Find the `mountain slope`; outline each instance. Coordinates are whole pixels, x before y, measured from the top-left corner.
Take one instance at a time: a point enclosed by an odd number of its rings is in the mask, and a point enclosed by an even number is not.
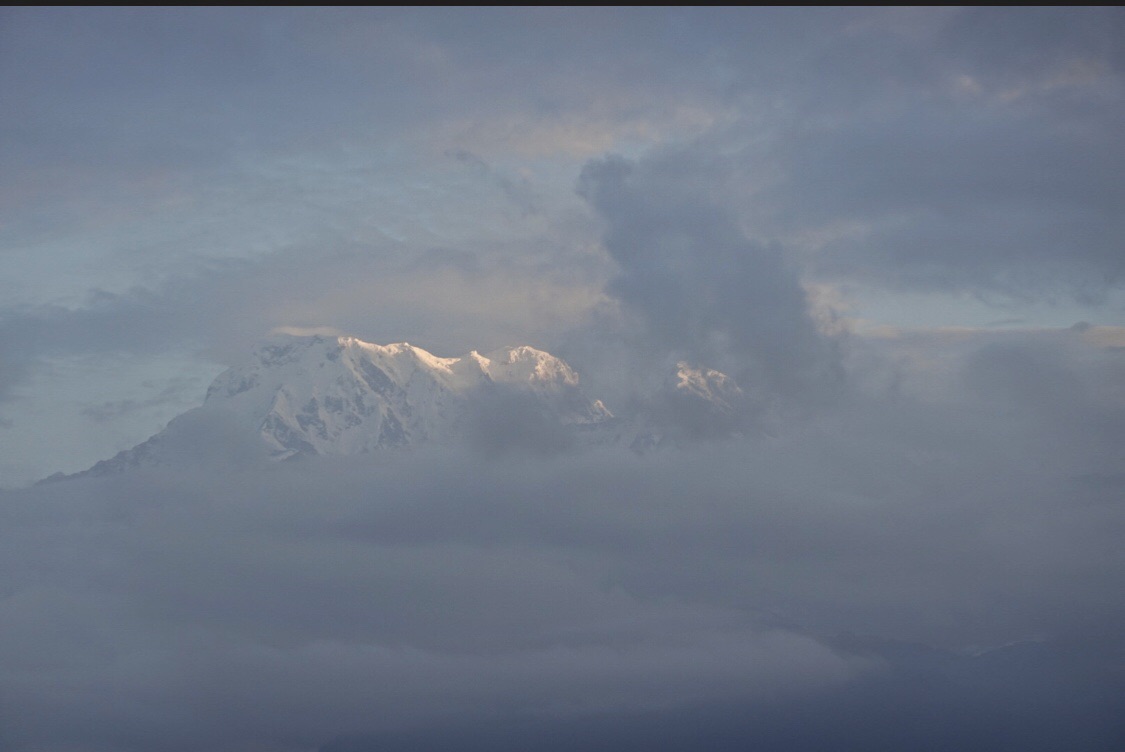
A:
[[[579,377],[563,360],[529,346],[501,348],[483,355],[475,351],[457,358],[441,358],[407,343],[380,346],[349,337],[275,335],[256,347],[246,361],[219,375],[209,388],[203,405],[173,420],[166,429],[145,442],[91,468],[87,473],[98,475],[170,461],[187,452],[207,454],[202,444],[231,442],[257,448],[273,460],[302,455],[355,455],[387,448],[449,441],[482,426],[503,426],[513,412],[534,413],[536,420],[567,429],[598,427],[614,417],[601,402],[587,397],[579,388]],[[488,411],[503,413],[499,417],[482,414]]]

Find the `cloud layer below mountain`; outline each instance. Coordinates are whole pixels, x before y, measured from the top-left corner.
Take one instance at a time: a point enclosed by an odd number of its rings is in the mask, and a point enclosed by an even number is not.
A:
[[[53,483],[4,494],[0,513],[3,739],[12,749],[439,749],[514,749],[545,740],[548,749],[668,749],[705,743],[723,749],[835,745],[839,748],[937,747],[1049,749],[1071,742],[1084,749],[1111,750],[1122,741],[1121,576],[1122,475],[1114,452],[1125,433],[1125,414],[1105,401],[1120,377],[1120,353],[1091,345],[1088,330],[983,343],[922,343],[927,351],[968,349],[947,374],[900,368],[893,390],[851,397],[775,432],[636,455],[623,446],[513,454],[436,447],[355,458],[321,458],[217,474],[188,466]],[[912,392],[926,378],[924,401]]]

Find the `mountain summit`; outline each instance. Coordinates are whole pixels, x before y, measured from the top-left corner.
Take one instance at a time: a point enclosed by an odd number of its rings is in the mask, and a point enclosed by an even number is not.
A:
[[[458,358],[441,358],[405,342],[383,346],[348,337],[298,337],[286,335],[270,339],[255,349],[248,362],[219,375],[208,391],[204,407],[220,408],[241,417],[240,424],[255,424],[272,457],[282,459],[298,454],[352,454],[447,439],[465,430],[474,412],[474,402],[494,399],[499,391],[527,398],[562,425],[590,425],[613,417],[600,401],[588,399],[578,387],[578,376],[563,360],[528,346],[502,348],[483,355],[474,351]]]
[[[225,457],[230,448],[279,460],[301,455],[355,455],[387,448],[446,442],[478,432],[517,430],[522,422],[532,421],[532,428],[564,432],[593,428],[609,422],[614,417],[600,401],[588,398],[579,387],[579,376],[563,360],[530,346],[506,347],[483,354],[474,351],[457,358],[441,358],[408,343],[376,345],[351,337],[274,335],[257,346],[246,360],[218,376],[209,388],[203,405],[173,419],[165,429],[140,445],[96,465],[84,474],[102,475],[134,467],[178,461],[187,454]]]

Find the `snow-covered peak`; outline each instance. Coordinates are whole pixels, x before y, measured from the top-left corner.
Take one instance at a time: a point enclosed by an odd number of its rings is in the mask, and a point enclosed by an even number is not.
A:
[[[220,375],[208,391],[208,400],[229,398],[262,381],[264,374],[272,376],[266,381],[300,386],[311,386],[324,379],[317,376],[327,362],[339,362],[351,369],[372,374],[367,364],[378,366],[395,384],[404,385],[418,372],[445,388],[457,391],[479,387],[482,383],[489,382],[543,391],[579,386],[579,377],[564,361],[546,352],[526,345],[500,348],[483,355],[475,351],[459,357],[439,357],[421,348],[405,342],[382,345],[366,342],[351,336],[337,336],[276,334],[260,343],[245,362]]]
[[[733,378],[719,371],[706,368],[696,368],[681,360],[677,365],[674,377],[674,388],[676,393],[701,399],[721,409],[729,410],[744,397],[743,391]]]
[[[409,343],[373,344],[351,336],[275,334],[259,343],[244,360],[218,376],[210,386],[203,405],[180,416],[148,441],[95,466],[88,473],[102,474],[140,465],[175,463],[187,455],[237,466],[260,456],[283,459],[297,455],[356,455],[388,448],[458,441],[476,442],[487,451],[506,442],[533,450],[537,438],[550,447],[623,443],[638,430],[632,446],[641,449],[689,439],[731,436],[742,427],[748,402],[741,388],[725,373],[680,362],[642,410],[628,420],[617,420],[601,401],[591,399],[580,390],[578,374],[563,360],[531,346],[513,346],[443,358]]]
[[[221,416],[225,424],[241,426],[263,443],[269,455],[280,459],[299,454],[356,454],[385,448],[451,440],[481,422],[481,410],[516,411],[530,409],[561,426],[593,426],[613,417],[603,404],[582,394],[577,374],[561,359],[530,346],[503,347],[483,355],[475,351],[459,357],[440,357],[406,342],[381,345],[346,336],[276,334],[259,343],[244,361],[219,375],[209,388],[199,415]],[[520,399],[504,399],[510,393]]]
[[[493,380],[504,383],[562,387],[567,386],[577,387],[579,380],[578,375],[563,361],[546,352],[527,346],[501,348],[493,351],[484,356],[477,356],[478,361]]]
[[[726,438],[737,434],[744,424],[750,404],[746,395],[733,378],[717,370],[694,366],[681,360],[666,377],[662,388],[651,397],[643,414],[644,427],[638,434],[632,446],[639,451],[687,440]]]

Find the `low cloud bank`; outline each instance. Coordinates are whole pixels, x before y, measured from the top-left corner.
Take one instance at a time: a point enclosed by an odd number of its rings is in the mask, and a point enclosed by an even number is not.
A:
[[[3,494],[0,506],[0,740],[11,749],[220,750],[518,749],[678,749],[702,743],[717,748],[922,748],[1117,749],[1124,738],[1122,665],[1124,476],[1115,468],[1125,417],[1112,388],[1121,366],[1118,352],[1081,346],[1076,332],[1032,340],[976,343],[939,378],[930,371],[899,372],[894,388],[858,390],[835,408],[747,438],[636,454],[621,446],[551,452],[547,441],[526,452],[441,448],[210,472],[205,457],[195,465],[65,481]],[[924,376],[926,400],[911,391]]]

